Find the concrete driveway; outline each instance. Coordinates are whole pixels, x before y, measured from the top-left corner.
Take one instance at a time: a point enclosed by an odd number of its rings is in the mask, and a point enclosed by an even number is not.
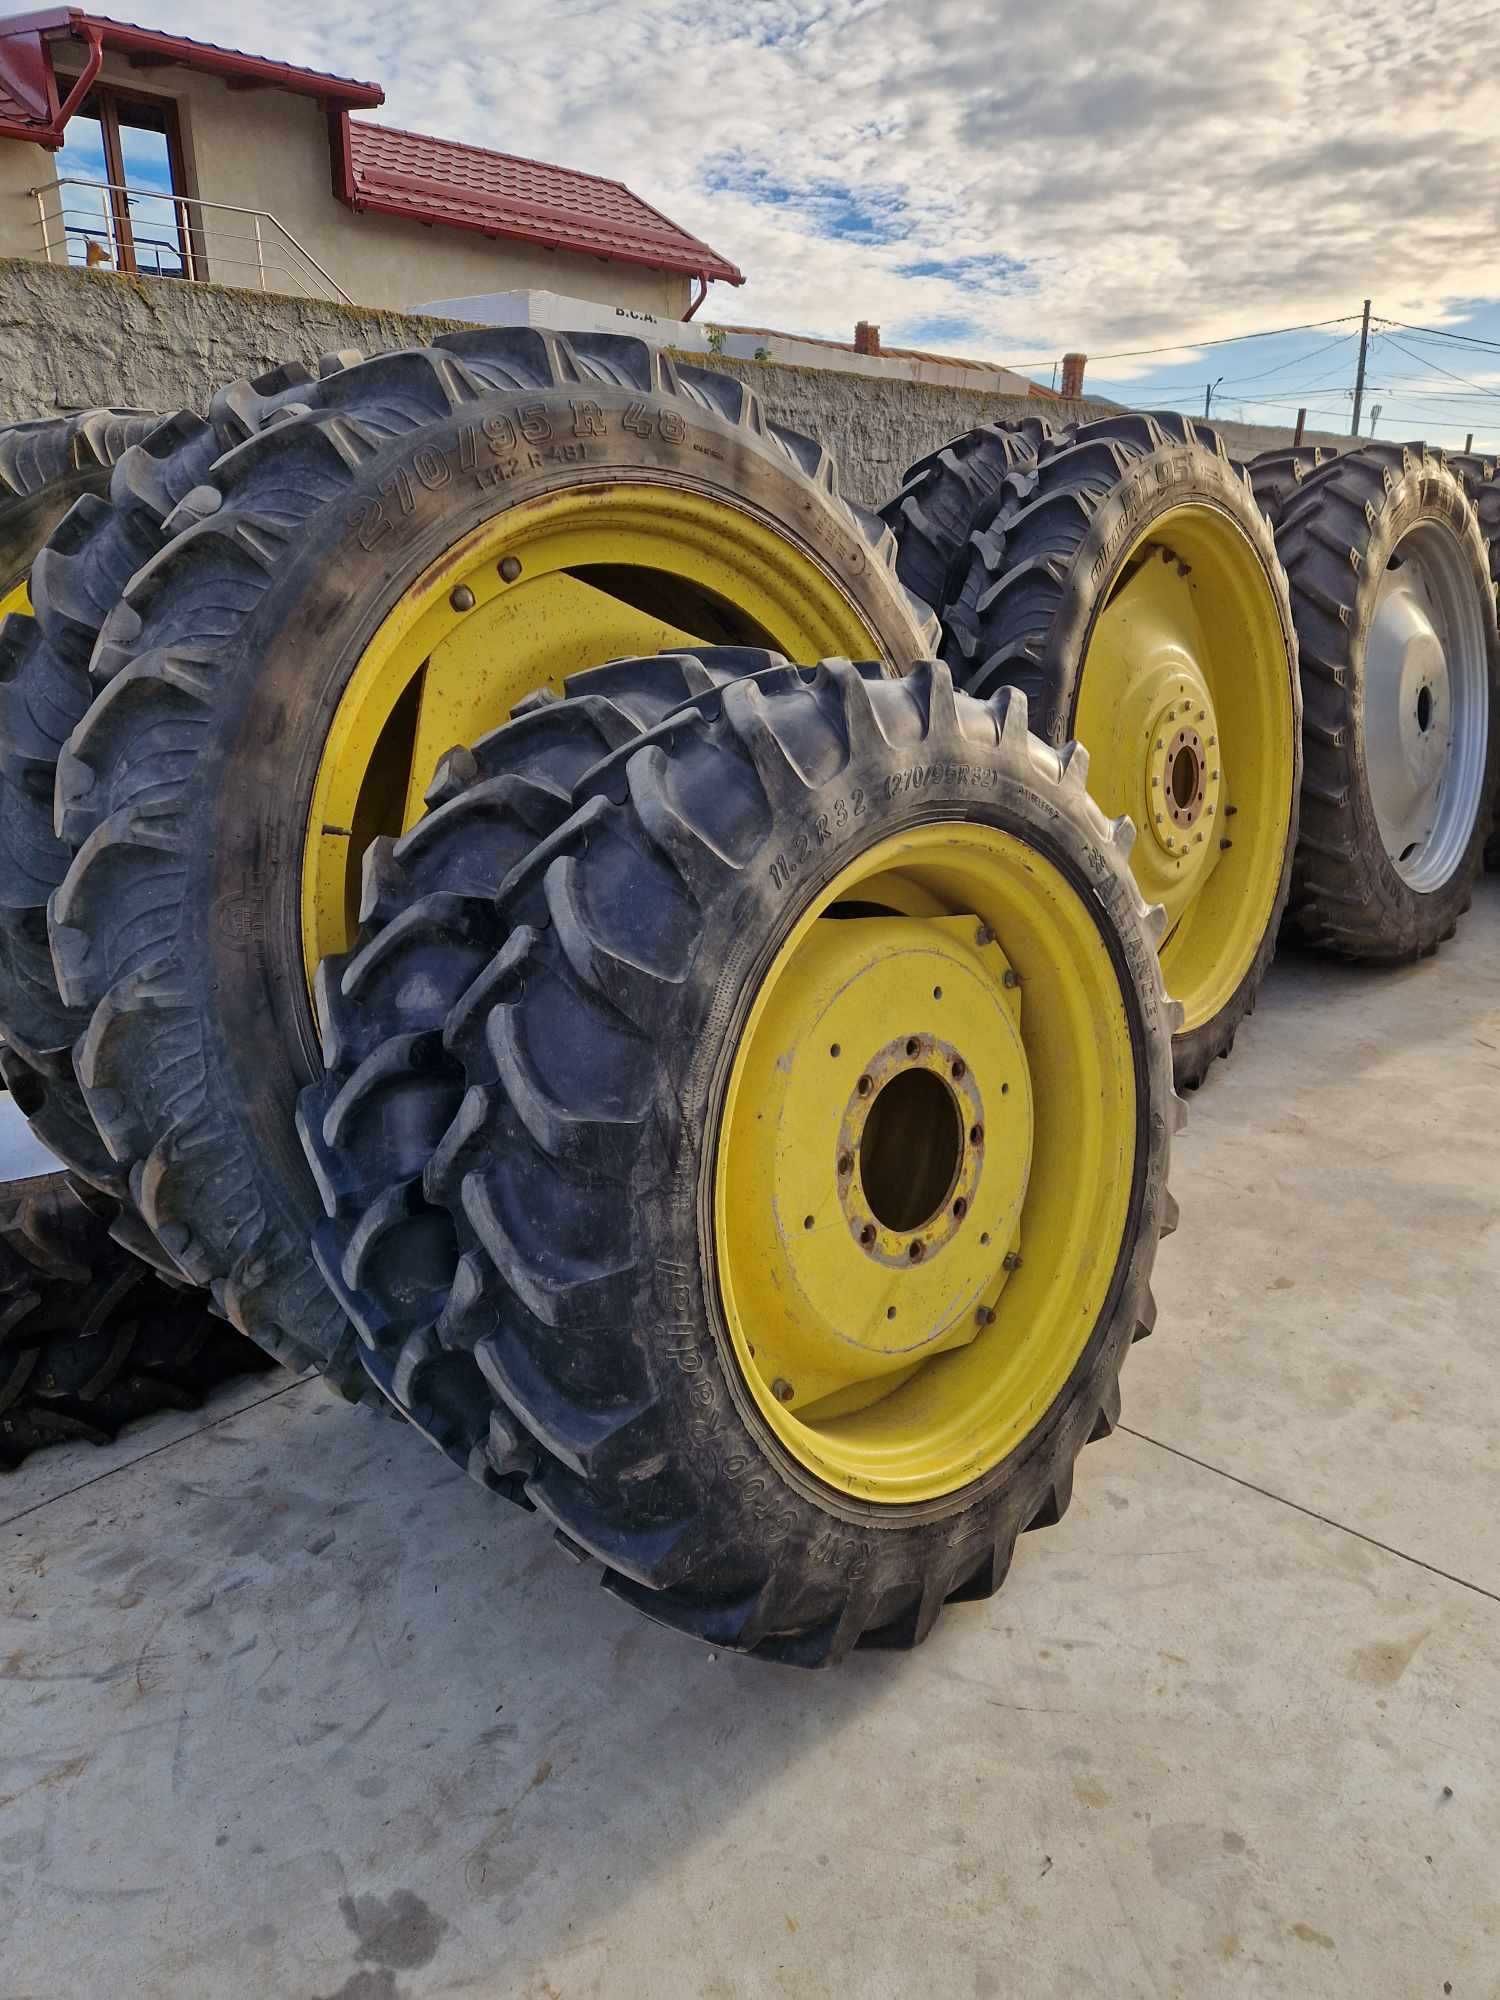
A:
[[[1391,975],[1285,960],[1234,1056],[1196,1100],[1174,1173],[1183,1225],[1159,1261],[1159,1330],[1129,1361],[1123,1430],[1088,1452],[1063,1526],[1026,1538],[1002,1596],[948,1613],[924,1649],[810,1677],[712,1657],[637,1620],[559,1557],[541,1524],[490,1502],[397,1424],[340,1410],[312,1383],[253,1387],[104,1449],[51,1452],[0,1488],[0,1996],[422,2000],[441,1995],[676,2000],[1269,1996],[1496,2000],[1500,1972],[1500,885],[1494,880],[1439,960]]]

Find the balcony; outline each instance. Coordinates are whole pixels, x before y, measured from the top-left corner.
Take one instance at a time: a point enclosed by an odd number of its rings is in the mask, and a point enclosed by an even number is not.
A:
[[[218,284],[351,304],[351,298],[318,261],[271,213],[105,181],[67,177],[30,190],[36,209],[38,247],[45,261],[181,282]]]

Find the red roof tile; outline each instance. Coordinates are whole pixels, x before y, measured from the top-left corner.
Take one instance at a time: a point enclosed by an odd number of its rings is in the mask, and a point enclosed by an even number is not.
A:
[[[567,168],[351,119],[349,126],[354,206],[594,256],[740,284],[745,281],[739,269],[617,182]]]

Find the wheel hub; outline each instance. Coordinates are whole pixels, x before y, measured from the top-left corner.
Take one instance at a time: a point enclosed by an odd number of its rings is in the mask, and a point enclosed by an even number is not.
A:
[[[835,1173],[840,1204],[848,1226],[867,1258],[900,1272],[940,1254],[964,1222],[978,1195],[984,1147],[983,1101],[970,1065],[953,1043],[930,1033],[919,1032],[892,1040],[864,1064],[850,1094],[839,1130]]]
[[[794,975],[779,982],[758,1045],[776,1055],[755,1077],[754,1180],[765,1191],[763,1255],[781,1269],[757,1313],[756,1362],[779,1402],[797,1411],[859,1408],[922,1359],[972,1342],[1004,1285],[1027,1183],[1031,1140],[1029,1070],[1019,1031],[1019,990],[1000,946],[975,916],[917,918],[893,913],[820,923],[799,952]],[[894,1021],[905,1031],[877,1042],[874,1035]]]
[[[1366,721],[1369,768],[1377,819],[1388,854],[1398,867],[1409,866],[1429,841],[1438,820],[1452,748],[1453,707],[1447,651],[1429,596],[1429,583],[1418,563],[1409,560],[1386,574],[1367,646]]]
[[[1146,725],[1144,816],[1169,874],[1168,888],[1179,899],[1194,892],[1217,861],[1218,845],[1208,839],[1220,810],[1222,789],[1217,723],[1206,685],[1195,671],[1168,673],[1169,690],[1165,701],[1158,705]]]

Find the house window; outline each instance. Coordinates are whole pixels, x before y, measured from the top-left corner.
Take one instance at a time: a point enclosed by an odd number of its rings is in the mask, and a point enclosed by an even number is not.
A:
[[[69,261],[144,275],[182,278],[194,276],[194,248],[187,210],[177,198],[187,194],[175,105],[169,100],[136,97],[102,85],[91,92],[67,127],[67,142],[56,161]],[[66,95],[67,81],[59,77],[59,90]]]

